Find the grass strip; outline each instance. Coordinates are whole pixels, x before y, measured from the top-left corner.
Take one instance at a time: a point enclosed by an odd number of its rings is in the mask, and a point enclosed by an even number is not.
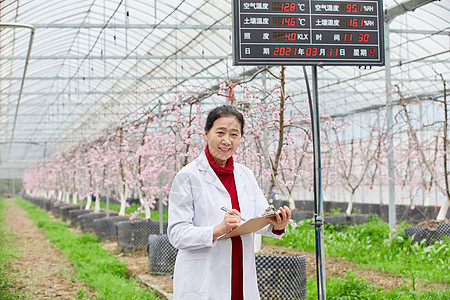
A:
[[[44,230],[47,236],[63,253],[65,257],[71,261],[75,268],[77,278],[86,283],[97,291],[99,299],[159,299],[153,291],[141,287],[136,279],[128,278],[125,273],[126,267],[126,263],[120,261],[116,258],[111,256],[106,250],[102,248],[102,244],[98,242],[97,236],[89,233],[83,234],[78,234],[67,230],[68,225],[61,221],[54,221],[50,219],[47,212],[41,210],[33,204],[22,199],[15,199],[17,204],[28,212],[28,216],[36,225]]]
[[[21,258],[22,254],[20,250],[16,248],[15,243],[15,237],[12,235],[6,233],[5,228],[5,217],[8,207],[6,203],[4,198],[0,198],[0,299],[8,300],[11,299],[32,299],[31,295],[27,295],[24,291],[17,291],[15,287],[15,282],[16,276],[11,269],[13,260]]]
[[[448,300],[449,296],[448,292],[442,291],[435,291],[417,292],[412,290],[406,286],[401,286],[394,289],[386,290],[367,282],[365,278],[357,278],[355,273],[347,270],[344,278],[327,278],[326,291],[327,299],[340,300]],[[316,282],[311,278],[307,278],[307,300],[314,300],[318,299]]]
[[[427,283],[450,283],[450,239],[432,245],[412,244],[406,237],[403,230],[408,224],[402,223],[397,230],[397,237],[389,241],[389,225],[378,218],[372,218],[369,222],[354,226],[341,226],[337,228],[333,226],[326,225],[325,232],[325,251],[327,256],[338,257],[343,257],[358,264],[359,267],[391,272],[402,276],[405,285],[395,290],[380,292],[381,298],[372,297],[367,299],[391,299],[390,293],[394,294],[397,299],[450,299],[450,290],[416,292],[425,286],[419,286],[419,281]],[[267,243],[279,244],[287,247],[306,250],[304,251],[315,252],[315,234],[309,223],[313,220],[305,220],[298,223],[297,227],[288,229],[286,235],[280,240],[264,237],[263,241]],[[331,293],[334,285],[349,284],[349,279],[337,279],[327,278],[327,299],[328,297],[328,284]],[[357,286],[362,282],[350,280],[350,284]],[[344,299],[366,299],[366,298],[349,297]],[[371,291],[375,288],[364,285]],[[312,289],[309,294],[316,292]]]

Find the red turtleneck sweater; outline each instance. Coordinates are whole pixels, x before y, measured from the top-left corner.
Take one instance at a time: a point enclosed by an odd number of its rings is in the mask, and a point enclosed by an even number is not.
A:
[[[232,245],[232,258],[231,281],[231,300],[243,300],[243,257],[241,236],[231,237]],[[210,165],[230,195],[232,209],[240,210],[235,182],[233,173],[234,167],[233,157],[228,158],[225,168],[217,164],[209,152],[208,147],[206,147],[205,150],[206,156]]]

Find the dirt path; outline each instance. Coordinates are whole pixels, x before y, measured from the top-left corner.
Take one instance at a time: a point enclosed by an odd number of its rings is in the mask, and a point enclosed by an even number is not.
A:
[[[16,290],[23,291],[32,296],[32,299],[77,299],[77,295],[85,295],[95,300],[95,292],[86,285],[76,280],[74,269],[69,261],[65,259],[61,251],[50,242],[43,231],[35,225],[27,216],[27,212],[16,205],[13,199],[9,198],[4,200],[9,208],[5,216],[5,228],[7,233],[17,237],[14,242],[16,248],[23,253],[20,259],[14,260],[12,263],[13,272],[18,275],[16,281]]]

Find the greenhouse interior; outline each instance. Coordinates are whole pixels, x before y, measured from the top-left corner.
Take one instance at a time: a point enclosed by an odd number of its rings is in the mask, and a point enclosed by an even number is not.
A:
[[[7,299],[243,299],[450,299],[450,105],[447,100],[450,72],[450,0],[179,0],[98,0],[84,1],[0,0],[0,248],[0,293]],[[202,248],[217,265],[208,260],[208,273],[218,269],[222,261],[212,255],[232,239],[213,239],[201,247],[194,240],[180,246],[177,236],[181,230],[206,230],[206,222],[231,215],[237,198],[251,202],[251,208],[260,200],[275,217],[265,218],[262,226],[232,238],[253,240],[252,255],[248,263],[244,244],[242,298],[237,297],[235,271],[223,284],[197,278],[189,293],[180,287],[182,258]],[[209,170],[227,196],[232,211],[208,211],[214,192],[197,186],[178,191],[178,178],[203,158],[218,161],[211,148],[214,138],[210,132],[223,119],[234,119],[240,126],[235,152],[225,158],[223,166],[233,165],[235,199],[210,160]],[[240,226],[264,215],[261,211],[248,212],[248,203],[237,204]],[[211,111],[224,105],[243,116],[242,121],[233,114],[222,115],[207,127]],[[258,194],[236,179],[241,166],[250,173]],[[247,268],[249,264],[255,276],[257,294],[253,295]],[[182,222],[177,219],[184,209],[193,215]],[[208,224],[211,228],[223,224],[221,219]],[[257,234],[269,227],[268,234]]]

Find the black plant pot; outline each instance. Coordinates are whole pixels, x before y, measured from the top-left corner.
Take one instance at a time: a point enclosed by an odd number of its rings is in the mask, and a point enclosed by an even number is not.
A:
[[[149,273],[157,275],[170,274],[174,274],[174,268],[178,249],[174,248],[170,243],[166,235],[162,235],[150,234],[149,237],[148,251],[149,263]]]
[[[44,201],[43,205],[43,209],[48,210],[46,211],[51,211],[51,208],[54,202],[55,201],[48,200],[46,201]]]
[[[307,279],[306,274],[306,255],[298,256],[255,255],[258,287],[261,299],[274,300],[289,300],[293,299],[300,300],[306,299],[306,283]]]
[[[405,233],[408,238],[411,237],[412,243],[424,241],[427,246],[440,241],[444,240],[444,236],[450,237],[450,223],[444,223],[442,224],[438,224],[437,228],[432,228],[420,226],[414,226],[405,228]]]
[[[313,212],[305,211],[299,211],[295,210],[291,212],[291,219],[295,221],[301,221],[305,219],[312,219],[314,215],[314,213]]]
[[[125,221],[129,220],[129,217],[125,216],[115,216],[113,217],[97,219],[96,218],[93,222],[94,230],[95,233],[101,241],[112,240],[117,240],[117,223],[121,221]]]
[[[71,204],[66,206],[60,207],[60,211],[62,218],[63,221],[69,221],[70,211],[80,210],[80,206],[78,205]]]
[[[104,218],[107,216],[106,212],[101,212],[99,213],[85,214],[78,217],[83,234],[88,232],[91,233],[95,233],[94,228],[94,220]],[[114,212],[110,212],[109,216],[116,216],[119,214]]]
[[[439,224],[436,231],[436,240],[439,241],[444,240],[444,236],[447,236],[445,237],[450,238],[450,223],[445,223],[443,224]]]
[[[93,212],[92,210],[70,210],[69,212],[70,226],[73,227],[79,227],[80,225],[80,220],[77,218],[82,215],[94,213]]]
[[[57,218],[61,218],[62,216],[62,214],[60,208],[66,206],[68,206],[68,204],[64,202],[57,202],[59,203],[54,203],[51,208],[51,211],[54,217]]]
[[[159,234],[159,221],[150,220],[146,219],[144,220],[139,220],[117,222],[118,236],[118,247],[119,251],[127,252],[131,252],[144,249],[147,249],[148,243],[148,239],[150,234]],[[167,223],[166,220],[163,224],[163,234],[167,233]]]
[[[31,201],[29,202],[31,202],[37,206],[41,208],[42,208],[46,207],[44,205],[46,204],[44,204],[47,200],[48,202],[48,200],[40,198],[36,198]]]
[[[364,215],[349,215],[351,216],[343,215],[337,215],[327,216],[323,219],[325,224],[340,225],[359,225],[364,223],[368,221],[370,215],[366,214],[362,214]]]

